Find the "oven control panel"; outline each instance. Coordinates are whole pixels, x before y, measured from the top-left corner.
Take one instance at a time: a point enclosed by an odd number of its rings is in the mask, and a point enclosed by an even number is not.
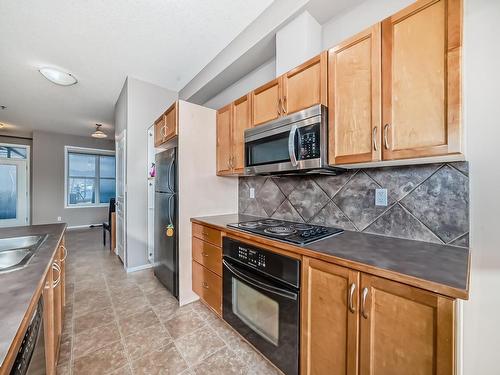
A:
[[[225,237],[223,240],[223,255],[225,259],[236,261],[240,264],[244,265],[250,269],[255,270],[267,275],[271,276],[295,287],[299,287],[300,275],[300,260],[269,251],[231,238]]]

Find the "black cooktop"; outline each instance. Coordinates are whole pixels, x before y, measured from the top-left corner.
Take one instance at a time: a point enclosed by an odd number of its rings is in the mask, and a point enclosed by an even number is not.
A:
[[[260,220],[248,221],[231,224],[228,224],[228,227],[236,228],[245,231],[290,243],[302,245],[310,243],[331,236],[344,232],[341,228],[321,226],[305,223],[300,223],[274,219],[262,219]]]

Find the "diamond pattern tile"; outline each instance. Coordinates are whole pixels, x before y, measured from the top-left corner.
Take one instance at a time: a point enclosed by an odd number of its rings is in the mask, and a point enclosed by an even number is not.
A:
[[[298,222],[304,222],[303,218],[300,215],[290,202],[286,199],[278,208],[274,213],[272,216],[274,218],[284,220]]]
[[[262,208],[257,200],[258,199],[250,199],[247,207],[243,213],[246,214],[256,216],[266,217],[267,215],[266,211]]]
[[[314,180],[327,194],[331,198],[350,180],[357,171],[353,170],[350,170],[335,176],[323,175],[315,176]]]
[[[354,224],[359,230],[363,230],[373,221],[391,206],[394,201],[389,193],[388,196],[388,207],[375,206],[375,189],[380,187],[369,177],[363,172],[359,172],[345,185],[333,199],[334,202]]]
[[[282,176],[284,177],[275,177],[272,179],[277,185],[283,193],[286,196],[290,195],[299,183],[300,179],[296,177],[286,176]]]
[[[306,178],[301,180],[294,191],[290,194],[288,198],[290,202],[299,213],[305,221],[309,221],[313,217],[329,202],[329,198],[325,192],[314,182],[312,178]]]
[[[463,247],[469,247],[469,233],[467,233],[463,235],[449,243],[451,245]]]
[[[248,206],[249,202],[250,202],[249,193],[250,189],[244,178],[239,178],[238,183],[238,212],[244,212]]]
[[[406,197],[400,202],[414,215],[429,228],[433,228],[433,230],[444,242],[448,242],[469,231],[469,186],[467,177],[453,168],[445,166]]]
[[[403,168],[399,167],[390,167],[371,169],[367,169],[365,172],[382,187],[388,189],[388,193],[396,200],[400,200],[402,198],[443,165],[441,164],[429,164],[425,165],[416,165]]]
[[[284,195],[276,184],[269,177],[265,182],[261,188],[257,197],[256,197],[259,204],[264,210],[266,212],[267,216],[271,216],[281,204],[285,199]]]
[[[354,231],[357,230],[354,226],[339,208],[335,204],[332,200],[310,221],[310,223],[319,225],[328,226],[332,226],[339,227],[346,230],[350,230]]]
[[[426,227],[398,204],[397,203],[364,230],[364,232],[384,235],[393,237],[437,243],[443,243],[433,232]]]

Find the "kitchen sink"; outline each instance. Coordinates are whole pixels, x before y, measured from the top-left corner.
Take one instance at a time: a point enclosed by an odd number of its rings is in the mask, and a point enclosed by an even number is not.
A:
[[[15,270],[24,267],[34,255],[47,236],[48,235],[36,235],[32,236],[28,236],[4,238],[0,239],[0,273]]]

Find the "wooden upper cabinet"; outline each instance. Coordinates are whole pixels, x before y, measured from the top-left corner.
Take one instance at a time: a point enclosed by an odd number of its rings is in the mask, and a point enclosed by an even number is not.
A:
[[[329,50],[328,62],[329,102],[329,164],[341,164],[376,161],[381,160],[381,24],[377,24]]]
[[[355,375],[357,371],[358,345],[358,330],[359,316],[357,312],[359,303],[358,298],[359,272],[351,270],[321,261],[304,257],[302,264],[302,292],[301,365],[301,375],[312,375],[326,374],[335,375]]]
[[[232,143],[232,153],[231,166],[234,173],[243,173],[244,169],[244,131],[252,126],[251,119],[251,95],[249,94],[239,99],[234,102],[233,109]]]
[[[281,100],[282,90],[282,76],[275,79],[256,89],[251,93],[252,107],[252,125],[255,126],[276,119],[282,115],[284,111],[283,104]]]
[[[290,114],[312,106],[316,104],[320,104],[327,105],[327,68],[328,52],[324,51],[319,55],[314,57],[292,70],[283,75],[283,83],[281,103],[282,107],[282,115]]]
[[[178,106],[177,102],[174,102],[165,113],[165,141],[167,141],[178,134],[178,120],[177,122],[178,114]]]
[[[217,111],[216,130],[216,153],[217,174],[222,175],[231,174],[231,169],[230,159],[231,157],[231,143],[232,139],[231,134],[233,107],[232,103]]]
[[[431,374],[448,375],[454,374],[454,301],[445,297],[416,288],[370,275],[361,274],[360,327],[360,375],[427,375]]]
[[[159,147],[164,141],[165,123],[165,119],[163,114],[162,114],[159,119],[156,120],[154,124],[154,143],[155,147]]]
[[[461,152],[461,118],[461,91],[460,72],[462,8],[461,0],[420,0],[382,22],[382,53],[383,107],[384,141],[383,156],[385,160],[435,156],[457,153]]]

